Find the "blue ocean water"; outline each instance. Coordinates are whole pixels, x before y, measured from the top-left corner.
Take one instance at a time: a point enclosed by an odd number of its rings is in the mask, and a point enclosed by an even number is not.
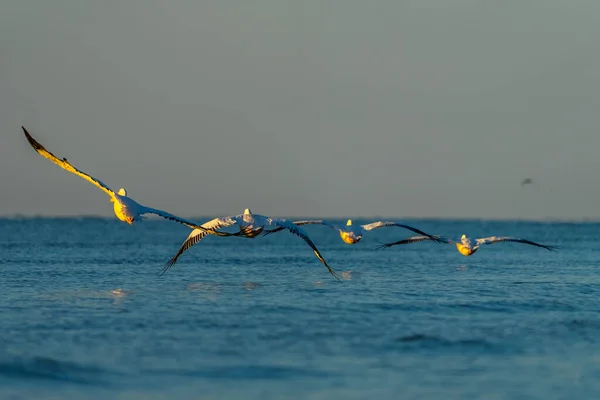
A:
[[[453,246],[426,242],[374,251],[379,242],[398,240],[412,233],[398,228],[384,228],[371,232],[358,245],[345,245],[335,233],[322,226],[305,227],[331,266],[346,276],[342,283],[334,280],[302,240],[284,232],[254,239],[209,237],[183,255],[178,264],[165,276],[156,276],[163,263],[171,257],[190,231],[172,222],[150,220],[131,227],[114,219],[83,218],[79,219],[0,219],[1,310],[0,339],[0,398],[155,399],[170,398],[318,399],[411,398],[478,399],[587,399],[600,397],[600,262],[599,223],[542,223],[511,221],[403,220],[432,234],[481,236],[514,235],[562,248],[555,253],[523,244],[504,243],[484,247],[471,257],[462,257]]]

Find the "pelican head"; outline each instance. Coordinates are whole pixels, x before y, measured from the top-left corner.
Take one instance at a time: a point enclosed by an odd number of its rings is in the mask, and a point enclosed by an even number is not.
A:
[[[244,211],[244,215],[251,215],[252,213],[250,209],[246,208]]]
[[[125,189],[124,188],[120,188],[118,192],[117,193],[118,195],[123,196],[127,196],[127,193]]]
[[[353,220],[349,219],[346,224],[346,226],[352,226],[352,221]]]
[[[466,235],[467,234],[463,234],[461,237],[461,240],[463,240],[467,238]]]

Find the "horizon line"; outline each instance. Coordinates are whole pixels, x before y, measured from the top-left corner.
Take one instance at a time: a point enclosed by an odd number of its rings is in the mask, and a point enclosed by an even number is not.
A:
[[[365,220],[382,220],[386,219],[395,220],[442,220],[485,221],[520,222],[561,223],[600,223],[600,218],[588,217],[571,218],[549,217],[537,218],[515,217],[492,217],[442,216],[385,216],[381,215],[340,217],[334,216],[308,216],[274,216],[278,218],[293,219],[319,219],[342,220],[350,219]],[[43,214],[29,214],[16,213],[12,214],[0,214],[0,219],[11,220],[57,219],[115,219],[115,216],[106,216],[90,214],[57,215]],[[193,220],[209,220],[223,215],[209,214],[211,215],[183,216],[182,218]],[[153,221],[164,221],[159,217],[151,217],[146,220]]]

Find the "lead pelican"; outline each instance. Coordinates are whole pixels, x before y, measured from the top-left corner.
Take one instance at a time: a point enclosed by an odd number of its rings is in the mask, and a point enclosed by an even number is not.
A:
[[[461,237],[460,241],[457,241],[439,236],[434,237],[440,242],[450,244],[455,244],[459,253],[464,256],[469,256],[475,253],[481,245],[492,244],[503,242],[514,242],[526,244],[543,248],[550,251],[555,251],[558,247],[544,245],[528,240],[515,237],[496,237],[496,236],[484,238],[472,239],[463,234]],[[378,248],[387,248],[397,245],[414,243],[429,240],[432,238],[425,236],[414,236],[396,242],[384,244]]]
[[[361,240],[365,232],[384,227],[400,227],[417,233],[429,239],[438,242],[437,238],[426,233],[416,228],[400,223],[389,221],[379,221],[364,225],[355,225],[351,219],[349,219],[344,227],[340,227],[333,223],[328,222],[324,220],[312,220],[294,221],[293,224],[300,226],[310,224],[319,224],[327,226],[339,232],[341,239],[348,244],[356,244]],[[265,231],[263,235],[268,235],[279,231],[285,228],[277,228]]]
[[[292,222],[286,219],[274,218],[252,213],[250,209],[245,209],[244,213],[239,215],[216,218],[200,226],[202,230],[194,229],[180,247],[176,254],[165,265],[162,272],[163,274],[169,270],[183,253],[216,229],[227,227],[236,224],[240,227],[240,231],[236,234],[231,234],[238,236],[242,233],[244,237],[251,238],[255,238],[263,231],[265,226],[275,226],[282,229],[287,229],[292,233],[300,237],[310,246],[317,257],[334,277],[339,280],[336,272],[329,266],[307,234],[299,227]]]
[[[167,219],[172,220],[192,228],[196,228],[202,230],[207,230],[196,224],[161,210],[144,206],[127,196],[126,190],[122,188],[115,192],[99,180],[79,170],[70,164],[65,157],[60,159],[46,149],[30,135],[26,129],[22,127],[24,133],[29,143],[37,153],[53,162],[62,168],[76,175],[93,184],[104,192],[110,196],[110,202],[114,203],[113,210],[118,219],[131,225],[136,221],[141,220],[143,214],[154,214]],[[236,236],[241,233],[231,234],[210,230],[210,233],[222,236]]]

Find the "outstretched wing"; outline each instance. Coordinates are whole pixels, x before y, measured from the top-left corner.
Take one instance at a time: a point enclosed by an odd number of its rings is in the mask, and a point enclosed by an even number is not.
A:
[[[403,224],[391,221],[377,221],[379,222],[374,222],[366,225],[362,225],[362,228],[367,231],[383,227],[400,227],[414,232],[420,235],[425,236],[430,240],[438,242],[438,236],[433,236],[426,233],[416,228]]]
[[[482,238],[476,239],[476,245],[478,246],[486,244],[493,244],[503,242],[514,242],[527,244],[532,245],[538,247],[544,248],[550,251],[556,251],[557,247],[555,246],[550,246],[544,245],[531,241],[515,237],[488,237],[486,238]]]
[[[148,214],[153,214],[169,220],[171,220],[179,223],[185,225],[190,228],[195,229],[206,231],[203,225],[199,225],[197,224],[174,215],[162,210],[152,208],[144,206],[140,206],[140,210],[139,215]]]
[[[180,223],[189,227],[195,230],[203,231],[209,234],[213,234],[217,236],[248,236],[253,232],[249,229],[243,229],[238,232],[234,233],[230,233],[217,231],[222,226],[209,227],[206,225],[215,220],[209,221],[209,222],[202,225],[199,225],[193,222],[191,222],[179,217],[162,210],[141,206],[141,210],[140,214],[154,214],[167,219]]]
[[[60,159],[46,149],[30,135],[26,129],[23,126],[22,129],[29,143],[37,153],[58,165],[62,168],[80,177],[93,184],[102,190],[107,194],[113,198],[114,193],[109,187],[99,180],[77,169],[68,162],[66,158]]]
[[[302,220],[300,221],[293,221],[293,225],[294,224],[298,226],[313,224],[319,224],[327,226],[335,230],[337,230],[340,228],[336,225],[323,220]],[[264,236],[284,230],[285,228],[280,226],[274,229],[266,230],[263,233]]]
[[[298,226],[294,223],[290,221],[285,219],[273,218],[262,216],[254,214],[255,221],[257,222],[257,225],[273,225],[287,230],[303,239],[312,249],[314,253],[317,257],[326,267],[331,274],[338,280],[340,280],[336,273],[327,263],[322,256],[317,248],[305,232]]]
[[[395,242],[391,243],[383,244],[376,249],[381,249],[391,247],[397,245],[407,244],[425,241],[434,240],[428,236],[414,236]],[[449,239],[444,238],[440,236],[432,236],[436,241],[442,243],[452,243]]]
[[[237,222],[235,217],[226,217],[222,218],[216,218],[203,224],[198,228],[194,229],[183,243],[177,252],[165,265],[162,270],[161,275],[167,272],[177,261],[182,254],[191,247],[196,244],[206,236],[216,231],[216,229],[222,228],[233,225]]]

